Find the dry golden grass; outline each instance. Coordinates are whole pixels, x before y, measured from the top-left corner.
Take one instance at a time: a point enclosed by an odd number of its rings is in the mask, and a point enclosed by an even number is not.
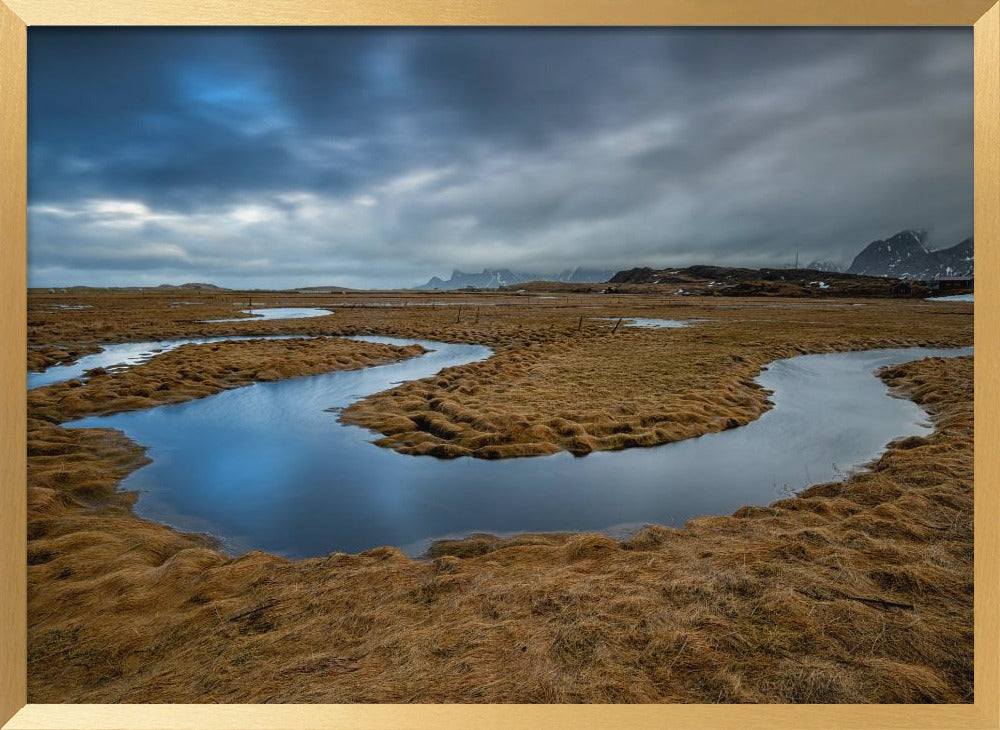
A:
[[[896,443],[869,472],[765,507],[744,507],[732,517],[703,517],[678,530],[652,526],[624,543],[593,535],[480,536],[436,545],[429,561],[412,561],[393,548],[293,562],[256,552],[234,559],[219,552],[208,537],[182,534],[131,514],[132,495],[115,491],[121,478],[144,462],[143,449],[114,431],[62,429],[63,419],[197,397],[255,379],[303,374],[414,354],[405,350],[322,339],[188,346],[114,376],[97,376],[84,385],[43,387],[29,398],[29,697],[32,702],[352,702],[381,701],[540,702],[966,702],[972,700],[972,359],[921,362],[889,369],[882,377],[932,411],[937,428],[931,436]],[[385,334],[490,344],[498,354],[490,361],[454,369],[367,400],[349,416],[382,428],[400,451],[500,456],[657,443],[745,422],[766,408],[765,395],[750,382],[762,363],[795,353],[918,344],[970,345],[973,307],[902,301],[685,300],[655,297],[564,296],[552,301],[482,294],[471,307],[430,306],[431,301],[469,301],[471,294],[395,295],[406,307],[362,307],[362,296],[255,295],[255,305],[348,305],[321,319],[205,324],[198,319],[231,316],[245,295],[207,294],[202,305],[171,306],[174,299],[197,300],[196,294],[112,294],[32,296],[29,301],[29,363],[68,362],[101,342],[215,334]],[[711,319],[687,330],[612,330],[588,317],[628,315]],[[90,310],[53,309],[53,303],[88,304]]]
[[[931,436],[897,442],[868,472],[765,507],[743,508],[732,517],[700,518],[677,530],[652,526],[625,543],[594,535],[539,535],[503,540],[487,537],[437,546],[433,561],[412,561],[393,548],[293,562],[255,552],[233,560],[215,551],[207,540],[135,518],[129,511],[129,495],[114,492],[118,479],[142,463],[142,450],[115,432],[67,430],[37,419],[28,424],[41,448],[29,458],[29,700],[35,702],[967,702],[972,700],[973,415],[972,358],[915,362],[882,373],[888,382],[929,409],[937,427]]]

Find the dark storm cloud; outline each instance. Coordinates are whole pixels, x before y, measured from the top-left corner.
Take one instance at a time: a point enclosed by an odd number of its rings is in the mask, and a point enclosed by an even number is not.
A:
[[[29,253],[32,284],[149,282],[203,280],[244,287],[336,283],[351,286],[404,286],[456,268],[508,267],[551,271],[579,265],[613,268],[698,263],[770,265],[820,258],[846,263],[865,243],[908,227],[929,228],[935,245],[950,245],[972,233],[972,35],[968,29],[827,30],[501,29],[32,29],[29,34]]]

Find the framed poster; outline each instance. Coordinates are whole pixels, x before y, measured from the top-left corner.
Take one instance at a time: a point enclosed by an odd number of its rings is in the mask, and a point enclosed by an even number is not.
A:
[[[993,336],[1000,163],[1000,9],[985,2],[733,6],[725,3],[582,4],[566,9],[474,3],[457,10],[415,2],[388,9],[276,3],[142,6],[135,2],[35,3],[7,1],[2,10],[3,397],[2,719],[11,727],[485,727],[536,726],[997,727],[996,475]]]

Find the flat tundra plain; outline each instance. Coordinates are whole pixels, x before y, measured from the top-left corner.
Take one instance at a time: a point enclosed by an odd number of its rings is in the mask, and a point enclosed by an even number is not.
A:
[[[412,455],[493,459],[646,447],[745,425],[769,409],[768,394],[752,381],[767,362],[799,354],[910,346],[959,347],[973,344],[973,304],[902,299],[683,297],[650,292],[632,294],[376,293],[300,294],[196,290],[29,293],[28,369],[70,363],[108,343],[226,335],[303,335],[299,338],[187,345],[130,368],[38,388],[28,393],[29,702],[970,702],[973,698],[973,358],[930,359],[884,369],[879,374],[895,391],[927,408],[936,430],[929,436],[897,440],[868,470],[766,506],[692,520],[682,528],[648,527],[624,542],[588,533],[474,537],[435,544],[426,559],[412,560],[393,547],[293,561],[259,552],[229,557],[208,536],[182,533],[132,514],[135,494],[118,490],[121,479],[146,462],[143,446],[112,430],[63,428],[60,424],[80,417],[177,403],[258,381],[364,367],[418,355],[421,349],[311,336],[369,334],[488,345],[495,356],[364,398],[339,416],[376,432],[378,445]],[[329,307],[333,315],[306,319],[203,322],[239,316],[252,299],[252,306]],[[627,327],[628,316],[693,321],[690,326],[666,330]]]

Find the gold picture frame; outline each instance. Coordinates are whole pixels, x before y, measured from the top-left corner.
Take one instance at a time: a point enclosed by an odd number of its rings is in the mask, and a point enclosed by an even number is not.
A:
[[[125,0],[0,0],[0,327],[4,346],[0,350],[0,630],[0,726],[13,729],[42,728],[509,728],[518,727],[633,728],[741,727],[750,728],[1000,728],[1000,490],[1000,456],[992,446],[1000,442],[1000,229],[1000,4],[992,0],[756,0],[632,0],[616,3],[600,0],[537,3],[526,0],[399,0],[366,4],[327,0],[201,0],[197,2]],[[975,71],[975,231],[979,285],[975,335],[980,344],[975,367],[975,546],[975,703],[967,705],[898,705],[618,706],[596,705],[51,705],[27,704],[26,655],[26,351],[26,70],[27,27],[42,25],[805,25],[974,26]]]

